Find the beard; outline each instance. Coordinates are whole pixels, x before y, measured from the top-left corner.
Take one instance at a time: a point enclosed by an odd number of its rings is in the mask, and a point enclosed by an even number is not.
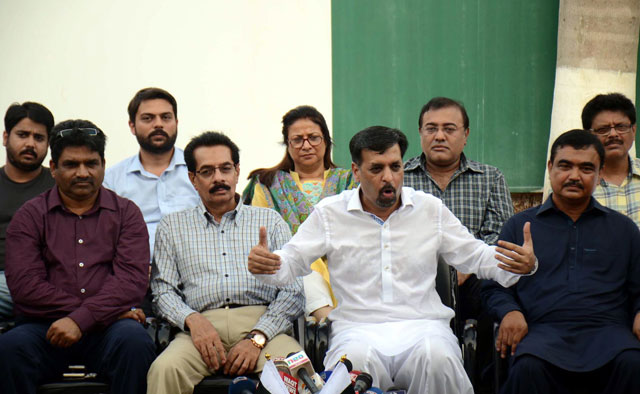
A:
[[[382,208],[388,208],[392,206],[396,203],[397,199],[397,193],[395,188],[391,184],[387,184],[380,189],[376,202],[377,205]],[[392,197],[385,197],[382,193],[386,191],[392,191],[393,193]]]
[[[18,154],[11,148],[8,145],[6,149],[7,158],[8,162],[13,166],[18,169],[22,171],[29,172],[37,170],[41,165],[45,157],[37,159],[37,155],[35,151],[31,149],[27,150],[24,150]],[[27,151],[32,152],[36,158],[36,162],[27,162],[21,161],[19,155]]]
[[[162,129],[155,129],[146,137],[141,136],[136,131],[136,137],[141,149],[154,154],[159,154],[168,152],[172,150],[175,144],[177,137],[177,130],[173,136],[169,136],[169,134]],[[153,143],[151,138],[157,135],[162,135],[166,138],[165,142],[159,145]]]

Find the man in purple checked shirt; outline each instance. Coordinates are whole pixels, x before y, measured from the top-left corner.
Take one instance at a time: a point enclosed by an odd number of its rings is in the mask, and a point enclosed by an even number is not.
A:
[[[0,336],[0,393],[36,393],[37,385],[49,379],[58,379],[69,364],[83,364],[110,383],[112,393],[144,393],[146,389],[146,373],[155,356],[154,345],[143,326],[144,314],[137,309],[147,289],[149,256],[148,233],[140,210],[134,203],[102,187],[105,166],[104,153],[106,136],[95,124],[84,120],[70,120],[55,125],[50,136],[51,158],[50,167],[56,186],[24,204],[16,213],[7,231],[6,250],[6,274],[17,318],[17,327]]]

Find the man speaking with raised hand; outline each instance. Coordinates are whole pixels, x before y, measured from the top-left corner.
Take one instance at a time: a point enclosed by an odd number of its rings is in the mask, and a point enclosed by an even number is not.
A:
[[[293,238],[277,252],[271,253],[266,244],[266,232],[260,229],[261,242],[251,250],[248,261],[249,271],[266,284],[283,285],[309,273],[311,262],[326,254],[334,292],[339,306],[329,315],[333,322],[330,345],[324,365],[333,365],[343,354],[347,354],[355,369],[367,371],[373,376],[373,385],[385,389],[395,386],[406,387],[409,394],[440,393],[473,393],[472,387],[462,365],[460,348],[448,324],[455,312],[443,305],[435,289],[438,256],[442,255],[448,263],[482,278],[491,278],[506,286],[515,284],[521,275],[531,273],[537,266],[528,224],[523,227],[526,236],[522,246],[500,241],[498,247],[489,246],[473,237],[454,215],[435,197],[403,186],[403,156],[408,144],[402,131],[376,125],[357,133],[350,142],[353,172],[360,184],[358,189],[350,190],[321,201]]]

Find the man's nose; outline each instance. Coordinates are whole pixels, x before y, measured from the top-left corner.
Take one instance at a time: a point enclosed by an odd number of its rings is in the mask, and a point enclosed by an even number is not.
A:
[[[439,141],[442,141],[446,139],[446,135],[444,131],[444,128],[440,127],[439,126],[435,134],[435,139]]]
[[[34,135],[30,135],[26,140],[26,146],[34,148],[36,145],[36,143]]]
[[[161,129],[163,128],[164,124],[163,120],[161,116],[155,116],[153,122],[153,128],[155,129],[159,128]]]
[[[579,179],[580,177],[580,169],[577,167],[573,167],[575,168],[572,168],[569,174],[570,175],[570,179]]]
[[[76,172],[76,176],[81,177],[85,177],[89,176],[90,173],[88,168],[86,165],[82,164],[80,164],[77,168]]]
[[[383,169],[382,176],[382,180],[386,182],[390,182],[393,178],[393,172],[392,172],[390,167],[386,167]]]

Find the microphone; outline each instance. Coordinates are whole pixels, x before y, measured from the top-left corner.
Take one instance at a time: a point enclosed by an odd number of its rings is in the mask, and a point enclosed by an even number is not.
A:
[[[342,363],[346,366],[347,371],[351,373],[353,368],[352,362],[348,359],[347,360],[346,355],[341,357],[341,358],[331,369],[320,372],[319,375],[325,382],[329,379],[333,371],[338,365],[338,364]],[[355,379],[355,377],[352,377],[352,384]]]
[[[303,350],[296,353],[290,353],[285,360],[292,375],[302,381],[310,391],[312,394],[319,393],[319,389],[313,380],[312,377],[315,373],[309,359]]]
[[[272,357],[271,359],[275,366],[289,393],[298,394],[298,381],[291,373],[284,357]]]
[[[256,384],[250,379],[245,376],[239,376],[232,380],[232,382],[229,386],[228,394],[256,394]]]
[[[365,372],[361,372],[357,377],[354,386],[354,390],[356,394],[362,394],[366,391],[372,387],[373,380],[371,375]]]

